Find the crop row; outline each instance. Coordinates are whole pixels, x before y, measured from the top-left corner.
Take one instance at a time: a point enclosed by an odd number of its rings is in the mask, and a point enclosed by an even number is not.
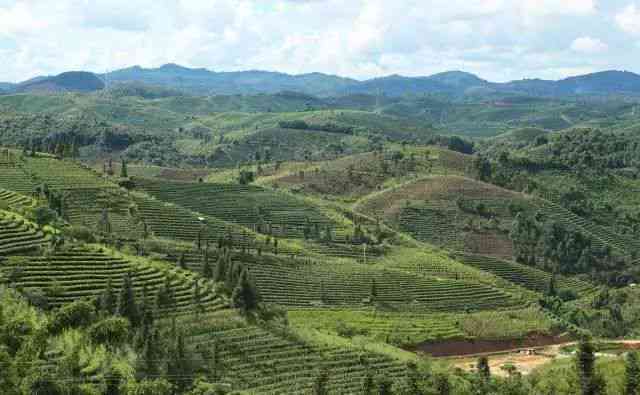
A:
[[[166,309],[180,313],[186,313],[195,310],[196,281],[201,282],[198,286],[199,302],[203,311],[222,309],[225,305],[214,292],[210,283],[204,282],[187,272],[173,272],[162,270],[156,266],[130,262],[126,260],[112,257],[103,253],[77,248],[68,252],[60,253],[44,257],[27,257],[17,260],[8,260],[2,269],[14,279],[13,286],[29,291],[43,290],[50,305],[56,306],[82,298],[92,299],[101,295],[110,283],[116,294],[122,285],[122,279],[127,273],[131,275],[134,288],[138,297],[143,297],[145,287],[151,297],[163,290],[167,280],[175,303]]]

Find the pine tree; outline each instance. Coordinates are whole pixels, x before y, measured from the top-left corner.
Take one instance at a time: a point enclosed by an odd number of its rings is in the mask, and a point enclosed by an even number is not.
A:
[[[117,298],[114,291],[112,285],[112,281],[110,277],[107,282],[107,285],[100,298],[100,308],[104,313],[108,315],[112,315],[116,313]]]
[[[640,394],[640,363],[639,359],[638,352],[633,351],[628,353],[625,362],[625,395],[636,395]]]
[[[225,275],[225,285],[228,290],[233,290],[238,282],[238,272],[241,272],[243,269],[242,264],[236,262],[232,262],[227,265],[227,269]]]
[[[134,328],[138,326],[140,320],[138,308],[136,304],[134,291],[130,274],[126,273],[123,280],[123,285],[120,292],[118,303],[118,314],[123,317],[128,319]]]
[[[178,266],[181,268],[186,270],[187,269],[186,258],[185,254],[186,253],[182,252],[178,260]]]
[[[377,299],[378,295],[377,288],[377,284],[375,278],[373,278],[371,283],[370,298],[372,302],[375,302]]]
[[[156,327],[144,340],[142,351],[143,371],[149,376],[158,375],[160,370],[159,361],[162,355],[160,341],[160,335],[159,331]]]
[[[238,308],[246,312],[255,310],[260,302],[260,298],[255,285],[249,275],[249,273],[246,269],[244,269],[232,294],[232,299],[234,307]]]
[[[125,159],[123,159],[121,165],[121,170],[120,177],[123,178],[128,178],[127,163]]]
[[[550,278],[546,291],[546,295],[549,296],[555,296],[557,295],[556,284],[556,277],[555,273],[553,273]]]
[[[174,303],[174,299],[173,290],[171,284],[171,279],[169,276],[165,276],[165,281],[163,286],[158,292],[156,296],[156,305],[158,310],[171,307]]]
[[[226,272],[228,269],[228,261],[227,256],[224,250],[222,250],[218,258],[216,268],[214,279],[215,282],[222,282],[225,280],[226,276]]]
[[[174,337],[175,341],[171,348],[171,356],[167,368],[167,374],[170,378],[170,380],[177,388],[179,393],[184,393],[190,382],[190,378],[192,375],[192,367],[188,358],[184,339],[184,335],[182,332],[178,332]]]
[[[594,348],[590,341],[586,340],[582,340],[579,345],[578,351],[576,357],[576,362],[578,374],[580,382],[580,387],[582,395],[596,395],[602,393],[604,385],[602,379],[596,374],[595,367],[596,358],[595,357]]]
[[[205,250],[203,256],[203,276],[208,279],[212,279],[214,274],[210,262],[208,250]]]

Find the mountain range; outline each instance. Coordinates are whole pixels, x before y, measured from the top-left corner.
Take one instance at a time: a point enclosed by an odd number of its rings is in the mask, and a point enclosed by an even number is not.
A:
[[[277,72],[255,70],[234,72],[216,72],[201,68],[189,68],[173,64],[167,64],[157,68],[129,67],[101,75],[85,72],[67,72],[56,76],[38,77],[18,84],[0,83],[0,93],[41,92],[65,92],[70,91],[91,92],[115,85],[135,83],[161,87],[195,95],[271,94],[288,91],[323,97],[362,94],[394,96],[432,94],[441,94],[453,97],[499,95],[522,95],[548,97],[603,95],[640,95],[640,75],[626,71],[605,71],[558,80],[527,79],[502,83],[490,82],[470,73],[459,71],[451,71],[424,77],[409,77],[394,75],[361,81],[354,79],[320,73],[313,73],[294,75]]]

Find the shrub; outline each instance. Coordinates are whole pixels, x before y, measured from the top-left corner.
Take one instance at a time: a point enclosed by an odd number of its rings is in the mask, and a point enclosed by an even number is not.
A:
[[[87,301],[81,300],[69,304],[62,307],[55,312],[48,326],[49,331],[53,334],[60,334],[64,329],[73,328],[86,327],[93,323],[95,316],[94,308],[93,304]]]
[[[64,229],[65,237],[70,238],[76,239],[86,243],[93,243],[96,241],[93,233],[91,229],[87,227],[83,226],[70,226]]]
[[[89,330],[89,335],[92,341],[96,344],[100,344],[115,348],[127,343],[130,332],[130,325],[127,319],[120,317],[109,317],[92,325]]]
[[[52,210],[47,207],[42,206],[33,210],[33,219],[38,225],[42,226],[47,225],[54,221],[57,217],[56,212]]]

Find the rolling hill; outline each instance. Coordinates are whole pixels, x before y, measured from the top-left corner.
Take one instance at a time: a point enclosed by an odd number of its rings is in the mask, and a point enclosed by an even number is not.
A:
[[[71,92],[93,92],[104,88],[104,82],[93,73],[85,72],[66,72],[53,77],[40,78],[22,83],[15,86],[13,90],[20,93],[48,93]]]
[[[410,77],[393,75],[360,81],[339,76],[316,73],[293,75],[279,72],[255,70],[231,72],[216,72],[201,68],[190,68],[174,64],[166,64],[157,68],[145,68],[134,66],[113,71],[103,76],[110,83],[142,83],[196,95],[237,95],[272,94],[285,91],[293,91],[323,97],[363,94],[378,96],[400,97],[406,95],[439,94],[454,97],[474,96],[479,97],[506,97],[516,95],[551,97],[624,95],[637,96],[640,92],[640,76],[632,72],[611,70],[567,78],[558,81],[535,79],[529,79],[499,83],[484,80],[472,74],[460,71],[448,71],[428,76]],[[55,77],[40,77],[14,86],[6,85],[0,89],[7,91],[91,91],[104,88],[101,84],[86,73],[71,72]]]

